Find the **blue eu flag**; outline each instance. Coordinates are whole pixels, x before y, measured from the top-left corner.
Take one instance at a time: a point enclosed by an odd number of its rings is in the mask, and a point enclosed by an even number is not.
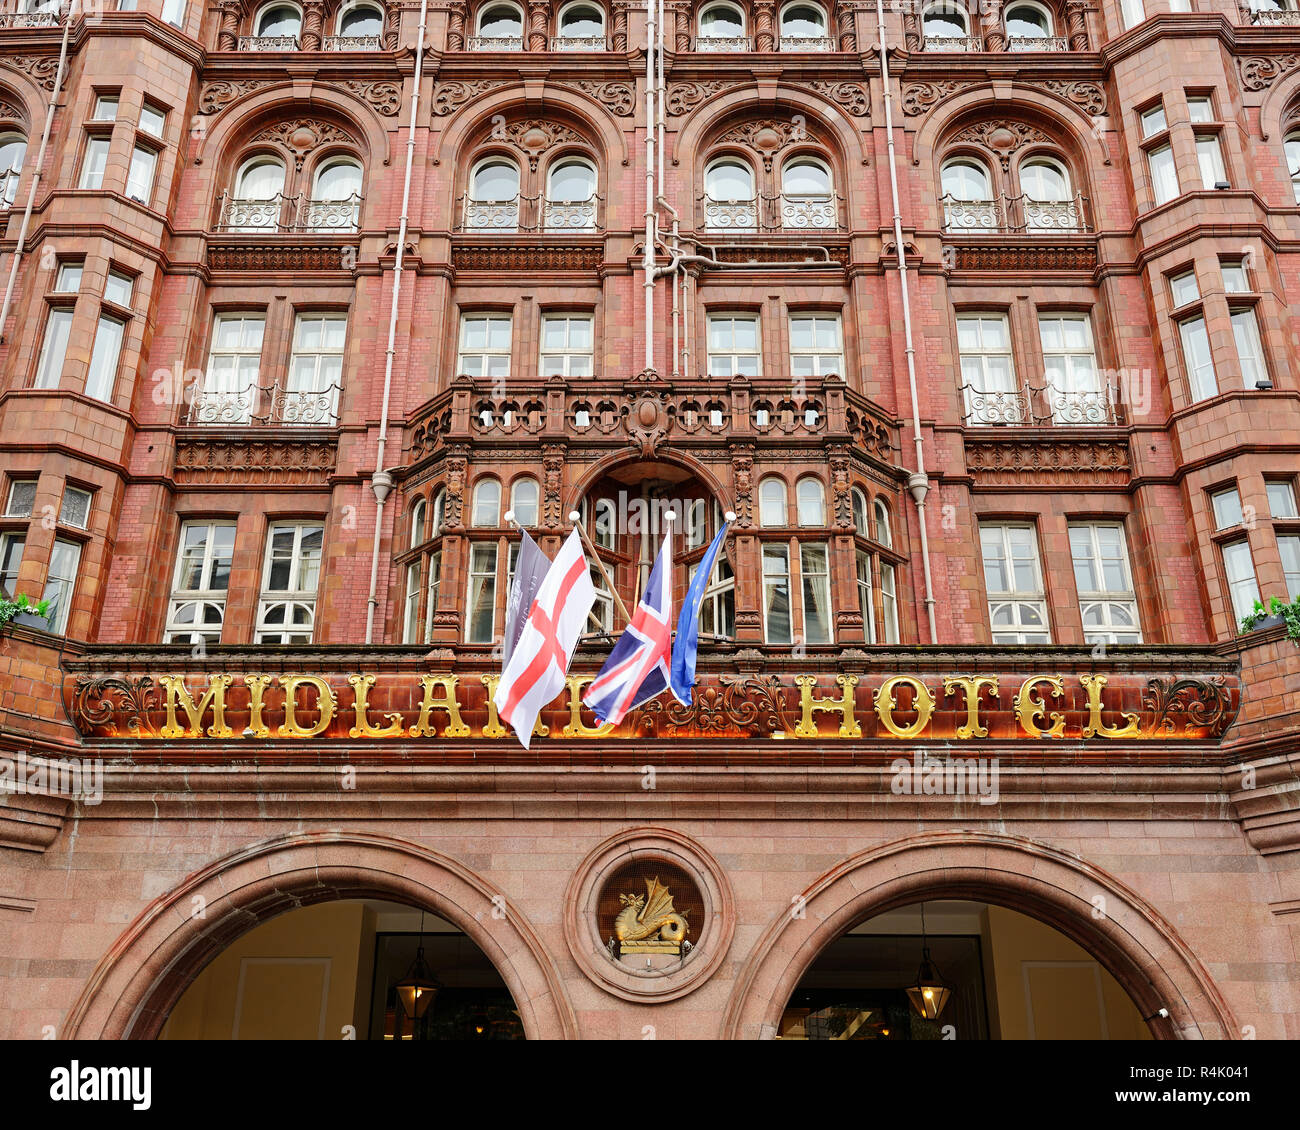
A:
[[[685,596],[679,616],[671,659],[670,688],[675,698],[687,706],[691,703],[696,670],[699,628],[699,617],[705,591],[713,573],[715,563],[728,529],[729,521],[724,523],[700,562]]]

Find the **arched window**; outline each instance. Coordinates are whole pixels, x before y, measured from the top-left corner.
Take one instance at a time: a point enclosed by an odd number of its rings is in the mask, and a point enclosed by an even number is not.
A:
[[[356,231],[359,223],[362,181],[362,171],[360,163],[350,156],[327,159],[317,169],[303,226],[312,231]]]
[[[940,0],[926,8],[922,18],[924,46],[928,50],[966,50],[968,46],[969,28],[969,19],[964,8],[953,0]]]
[[[338,23],[338,36],[346,39],[369,38],[377,39],[382,35],[383,23],[383,14],[378,8],[368,5],[355,5],[340,12]]]
[[[507,41],[522,46],[523,18],[521,11],[513,5],[496,3],[486,5],[480,9],[477,25],[477,36],[481,39],[488,40]]]
[[[562,8],[559,16],[556,49],[565,50],[603,49],[605,45],[605,26],[603,10],[593,4],[579,0]]]
[[[6,205],[12,205],[16,197],[19,177],[25,157],[27,141],[24,136],[15,132],[0,134],[0,195]]]
[[[280,226],[285,175],[285,166],[278,158],[264,155],[247,159],[237,173],[231,200],[227,202],[223,223],[229,230],[245,232],[274,231]]]
[[[725,157],[714,160],[708,165],[705,175],[705,227],[712,229],[751,231],[757,227],[757,205],[754,174],[751,166],[737,158]]]
[[[565,157],[555,162],[548,171],[544,225],[547,231],[573,231],[594,229],[596,225],[596,168],[588,159],[577,157]]]
[[[853,522],[856,534],[862,537],[869,537],[866,496],[863,491],[855,487],[851,493]]]
[[[760,527],[784,527],[787,523],[787,495],[785,481],[776,477],[769,477],[762,480],[759,493],[760,505]]]
[[[1295,131],[1286,138],[1284,146],[1286,160],[1289,174],[1293,189],[1293,195],[1296,202],[1300,204],[1300,131]]]
[[[1053,22],[1050,12],[1044,7],[1036,3],[1020,2],[1009,6],[1006,11],[1005,22],[1009,48],[1013,50],[1036,50],[1043,48],[1039,41],[1053,36]]]
[[[806,477],[799,480],[796,486],[798,524],[802,527],[820,527],[825,525],[825,501],[823,483],[814,477]]]
[[[539,486],[535,479],[526,477],[515,480],[511,487],[511,506],[515,522],[522,527],[534,527],[538,524],[539,501]]]
[[[1025,229],[1030,232],[1046,232],[1064,230],[1082,230],[1082,218],[1078,204],[1073,197],[1068,171],[1060,161],[1049,157],[1033,157],[1022,163],[1019,170],[1019,181],[1023,202]]]
[[[475,166],[470,179],[470,189],[466,202],[465,228],[514,231],[518,224],[520,177],[518,166],[511,160],[501,157],[488,157]]]
[[[794,50],[806,50],[816,47],[826,47],[829,43],[826,16],[821,8],[812,4],[797,2],[788,4],[781,12],[780,25],[780,41],[783,48]]]
[[[487,478],[479,481],[474,488],[471,524],[475,527],[495,528],[499,525],[500,513],[501,483],[495,479]]]
[[[590,532],[593,542],[600,548],[613,549],[615,544],[616,520],[616,508],[613,501],[605,498],[595,500],[594,515],[594,523],[590,528]]]
[[[713,51],[744,50],[748,46],[744,15],[741,9],[732,3],[711,3],[702,9],[699,19],[699,28],[696,46],[698,50]]]
[[[263,39],[279,39],[292,40],[292,45],[296,47],[302,24],[302,14],[294,5],[278,3],[266,6],[259,12],[254,25],[254,36]]]
[[[445,488],[439,488],[432,498],[431,519],[429,531],[429,538],[441,536],[444,520],[445,512],[446,492]]]
[[[425,528],[428,509],[428,503],[423,499],[419,499],[411,509],[410,528],[410,547],[414,548],[426,541],[426,532]]]
[[[875,540],[884,546],[892,546],[892,535],[889,510],[886,504],[880,499],[876,499],[873,504],[873,512],[875,527]]]
[[[999,210],[993,199],[991,178],[986,167],[976,159],[963,157],[944,162],[941,173],[941,197],[944,210],[944,226],[946,230],[961,229],[998,229],[1000,225]]]
[[[781,171],[781,206],[782,228],[832,228],[837,226],[838,220],[831,173],[828,166],[821,160],[806,156],[797,156],[785,162]]]

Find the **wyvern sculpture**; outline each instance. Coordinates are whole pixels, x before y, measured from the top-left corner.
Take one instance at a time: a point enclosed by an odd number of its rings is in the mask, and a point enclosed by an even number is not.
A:
[[[688,928],[685,914],[675,910],[671,893],[657,878],[646,880],[647,895],[619,895],[623,908],[615,918],[614,933],[622,953],[680,953]]]

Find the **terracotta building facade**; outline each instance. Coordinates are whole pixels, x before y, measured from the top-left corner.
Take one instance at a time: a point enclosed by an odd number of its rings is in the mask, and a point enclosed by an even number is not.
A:
[[[1242,626],[1259,602],[1300,600],[1300,339],[1290,305],[1300,288],[1300,17],[1288,0],[1014,0],[974,3],[452,0],[128,0],[93,7],[18,2],[0,15],[0,276],[0,588],[48,605],[0,628],[0,1035],[9,1038],[1039,1038],[1300,1038],[1300,648],[1278,616]],[[552,557],[575,523],[591,540],[597,603],[561,694],[523,750],[491,706],[521,525]],[[609,728],[579,703],[670,536],[676,607],[727,512],[735,516],[705,592],[695,701],[655,700]],[[410,1016],[397,990],[419,953],[439,985],[430,1013]],[[950,995],[937,1017],[908,1002],[926,950]],[[652,938],[627,935],[627,908]]]

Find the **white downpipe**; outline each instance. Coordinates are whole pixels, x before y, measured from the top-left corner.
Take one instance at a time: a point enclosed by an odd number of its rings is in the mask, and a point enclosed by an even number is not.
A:
[[[644,327],[645,337],[644,370],[654,370],[653,334],[654,319],[655,246],[656,238],[655,181],[656,163],[655,141],[656,127],[655,102],[655,70],[654,66],[656,21],[656,0],[646,0],[647,25],[646,34],[646,103],[646,187],[645,242],[643,265],[645,274],[644,291],[645,298]]]
[[[385,502],[392,485],[392,477],[385,468],[388,420],[405,244],[408,225],[410,191],[412,180],[416,127],[417,123],[428,7],[428,0],[421,0],[420,14],[406,155],[403,193],[394,271],[379,433],[375,469],[370,483],[376,499],[375,523],[366,618],[365,644],[373,643],[375,611],[378,603],[377,584]]]
[[[54,87],[51,94],[24,212],[18,235],[12,263],[0,312],[0,340],[3,334],[11,304],[19,267],[24,255],[26,238],[30,223],[57,104],[62,91],[65,74],[68,44],[78,0],[71,0],[64,25]]]
[[[908,485],[918,512],[924,580],[924,597],[931,643],[938,643],[928,544],[925,501],[930,485],[926,472],[920,424],[906,257],[902,228],[892,116],[892,95],[887,60],[882,0],[875,0],[881,75],[884,97],[885,121],[893,212],[893,224],[898,263],[905,341],[905,351],[909,382],[917,470],[909,476]]]

